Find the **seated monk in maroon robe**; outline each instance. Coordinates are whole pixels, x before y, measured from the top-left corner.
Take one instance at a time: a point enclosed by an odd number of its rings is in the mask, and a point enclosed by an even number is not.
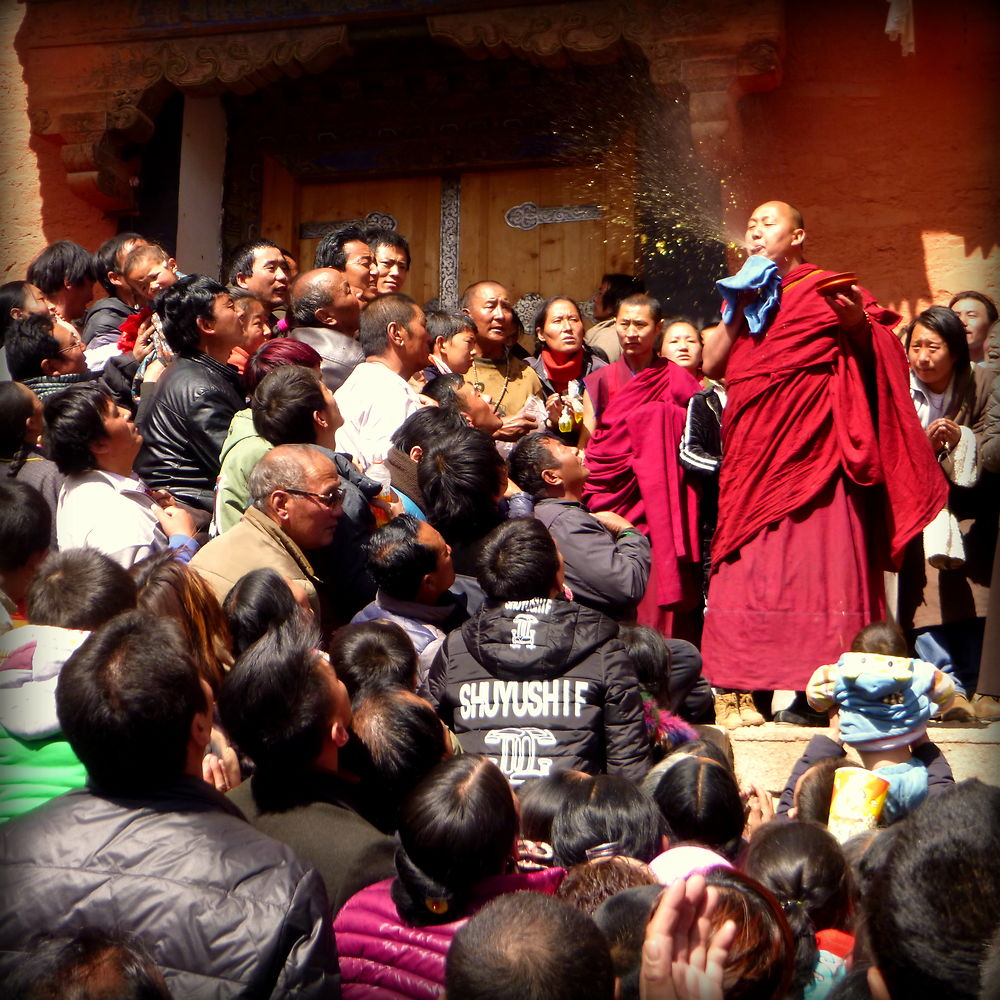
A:
[[[651,540],[652,568],[645,595],[637,610],[638,621],[672,636],[697,641],[699,593],[697,569],[700,560],[696,492],[685,480],[678,458],[678,445],[683,431],[687,402],[701,386],[685,369],[654,355],[654,345],[662,327],[661,306],[656,300],[639,294],[622,300],[615,321],[623,353],[617,362],[591,374],[586,380],[585,419],[592,433],[586,447],[586,463],[590,473],[582,499],[592,511],[608,510],[621,515]]]
[[[804,261],[802,215],[783,202],[761,205],[751,218],[746,238],[751,250],[775,262],[782,283],[777,310],[761,333],[750,335],[743,313],[749,292],[728,322],[719,325],[706,344],[704,370],[710,378],[726,377],[727,403],[723,419],[718,527],[712,545],[712,567],[702,649],[706,677],[721,688],[802,690],[815,667],[836,661],[862,626],[885,616],[883,570],[897,567],[907,543],[946,505],[947,486],[909,400],[906,354],[891,328],[901,317],[879,306],[870,293],[855,284],[840,293],[822,294],[815,286],[832,274]]]

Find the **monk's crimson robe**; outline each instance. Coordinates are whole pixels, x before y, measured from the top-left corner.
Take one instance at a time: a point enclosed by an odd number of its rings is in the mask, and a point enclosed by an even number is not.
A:
[[[779,311],[765,333],[751,337],[745,329],[733,344],[727,366],[718,527],[712,545],[713,576],[710,585],[702,651],[706,674],[718,687],[801,689],[816,666],[835,661],[861,627],[885,615],[882,571],[898,565],[906,545],[946,504],[947,486],[909,398],[906,354],[891,328],[900,318],[861,289],[871,331],[848,336],[815,284],[830,273],[804,262],[783,278]]]
[[[585,383],[595,409],[596,427],[586,449],[586,463],[590,472],[583,499],[593,511],[608,510],[622,515],[651,540],[652,569],[646,593],[638,609],[638,621],[683,638],[692,637],[692,623],[675,621],[678,612],[688,611],[698,602],[697,565],[700,557],[696,490],[685,478],[678,460],[679,441],[683,432],[687,402],[700,387],[696,379],[676,364],[657,357],[650,366],[633,375],[623,358],[591,375]]]

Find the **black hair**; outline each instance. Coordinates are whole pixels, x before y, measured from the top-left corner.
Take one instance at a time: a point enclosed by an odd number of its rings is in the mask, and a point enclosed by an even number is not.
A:
[[[454,1000],[610,1000],[614,995],[614,974],[607,944],[590,917],[561,901],[533,891],[503,894],[483,907],[453,938],[446,960],[446,994]]]
[[[302,611],[284,578],[273,568],[262,568],[248,572],[235,582],[226,595],[221,607],[227,619],[231,637],[233,657],[237,658],[270,629],[290,620],[297,620]]]
[[[468,411],[468,405],[458,392],[465,386],[464,376],[456,373],[441,373],[424,385],[421,391],[422,395],[434,400],[442,408],[460,412]]]
[[[399,686],[413,691],[417,676],[417,656],[413,643],[401,626],[394,622],[377,620],[346,625],[336,631],[330,641],[330,656],[338,675],[344,683],[353,702],[370,690],[388,686]]]
[[[518,827],[516,810],[510,785],[497,765],[482,755],[464,754],[443,760],[427,775],[407,798],[399,811],[399,838],[401,846],[396,861],[398,876],[392,883],[391,895],[403,919],[418,926],[451,922],[463,915],[473,887],[484,878],[505,873],[510,866]]]
[[[15,479],[0,479],[0,573],[13,571],[25,566],[32,556],[49,548],[51,541],[52,515],[51,508],[42,495],[35,487]]]
[[[171,994],[161,973],[139,938],[119,932],[110,933],[100,928],[86,925],[71,936],[60,936],[44,933],[31,941],[27,952],[17,958],[15,964],[6,971],[4,986],[8,1000],[150,1000],[170,1000]]]
[[[546,431],[528,433],[516,444],[508,459],[511,479],[523,490],[529,494],[536,500],[547,498],[549,488],[542,476],[542,471],[558,468],[559,464],[550,450],[550,445],[561,441],[556,436]]]
[[[13,309],[23,309],[28,288],[31,286],[31,282],[22,280],[15,280],[0,285],[0,347],[4,344],[8,328],[14,321],[12,314]]]
[[[108,276],[109,271],[124,276],[125,270],[125,261],[121,255],[126,244],[132,242],[146,242],[144,237],[134,232],[124,232],[112,237],[101,244],[93,255],[94,269],[96,277],[109,296],[115,297],[117,293],[116,286],[112,284]]]
[[[502,520],[496,505],[502,489],[503,460],[498,453],[493,439],[483,431],[467,426],[449,435],[440,437],[425,448],[418,465],[418,483],[426,504],[424,508],[428,521],[437,528],[449,544],[463,544],[479,540]]]
[[[832,801],[835,771],[841,768],[857,766],[854,762],[844,757],[830,757],[819,760],[804,772],[801,777],[795,797],[796,819],[820,823],[826,825],[829,819],[829,812]]]
[[[25,601],[27,620],[33,624],[48,625],[81,630],[94,630],[116,615],[135,608],[137,601],[137,588],[134,580],[124,568],[99,551],[89,548],[75,548],[52,553],[42,562],[28,586]]]
[[[364,752],[365,766],[360,770],[362,787],[378,788],[377,808],[383,829],[395,829],[398,822],[398,810],[405,799],[442,759],[447,749],[443,724],[430,703],[404,687],[383,686],[366,688],[352,704],[352,730]]]
[[[862,902],[867,895],[875,874],[883,867],[902,824],[896,823],[889,827],[877,828],[849,838],[842,846],[852,870],[852,875],[858,900]]]
[[[342,272],[346,269],[347,259],[345,249],[346,244],[352,242],[360,242],[367,245],[367,240],[365,234],[359,226],[352,224],[323,236],[316,248],[314,262],[315,268],[331,267]]]
[[[401,250],[405,253],[407,266],[409,268],[411,261],[411,254],[408,240],[397,231],[379,227],[368,227],[363,232],[363,240],[370,248],[373,254],[382,246],[387,246]]]
[[[733,762],[724,748],[710,738],[700,737],[686,742],[674,747],[660,760],[653,765],[642,779],[640,786],[645,793],[652,797],[663,774],[682,760],[692,757],[704,757],[714,761],[733,773]]]
[[[48,296],[63,289],[65,285],[76,286],[97,279],[93,256],[83,247],[73,241],[63,240],[48,245],[28,267],[27,280],[38,287],[44,295]]]
[[[942,306],[931,306],[915,317],[907,327],[904,342],[908,353],[916,326],[921,325],[939,335],[949,350],[956,372],[968,367],[971,363],[970,350],[965,329],[958,315],[949,308]]]
[[[488,598],[500,602],[550,597],[559,573],[559,556],[557,547],[546,527],[533,516],[506,520],[486,536],[477,556],[477,577]]]
[[[874,959],[892,998],[929,997],[942,1000],[979,997],[981,967],[992,937],[1000,925],[1000,863],[1000,789],[971,778],[928,798],[901,823],[885,863],[875,875],[864,906],[865,921]]]
[[[261,237],[256,239],[242,243],[233,252],[228,271],[228,282],[233,285],[238,285],[237,278],[241,277],[248,278],[252,276],[255,258],[258,250],[268,248],[281,249],[276,243],[269,239]]]
[[[618,776],[602,774],[571,787],[566,799],[553,820],[551,836],[555,862],[564,868],[587,861],[587,850],[605,844],[615,844],[614,854],[634,858],[647,864],[662,851],[662,836],[666,832],[662,816],[655,802],[626,779]]]
[[[61,348],[54,335],[54,320],[50,314],[30,314],[12,322],[8,329],[5,342],[8,367],[13,381],[20,381],[38,377],[43,374],[41,362],[58,357]]]
[[[671,662],[670,649],[660,632],[648,626],[636,625],[622,625],[619,630],[619,638],[622,642],[634,667],[641,687],[651,693],[657,704],[665,708],[671,708],[669,685]]]
[[[707,847],[732,860],[739,851],[744,825],[744,812],[738,784],[731,771],[712,760],[690,757],[677,761],[664,772],[652,794],[666,821],[666,833],[672,847],[689,842]]]
[[[644,294],[631,294],[621,299],[616,308],[614,314],[616,318],[623,305],[645,307],[649,309],[654,324],[659,323],[663,318],[663,313],[662,306],[659,300],[651,296]]]
[[[424,576],[434,571],[437,565],[437,554],[433,548],[417,540],[421,522],[411,515],[401,514],[376,530],[365,545],[369,571],[381,591],[398,600],[411,601],[415,599]]]
[[[558,295],[550,297],[543,301],[536,311],[532,324],[532,331],[537,339],[541,339],[541,334],[548,317],[548,314],[554,304],[559,301],[566,301],[572,303],[579,316],[579,305],[573,297],[568,295]]]
[[[610,312],[612,316],[616,316],[620,302],[630,296],[644,294],[646,290],[642,279],[632,275],[621,273],[609,273],[602,275],[601,284],[607,284],[608,288],[603,295],[605,306]]]
[[[134,609],[118,615],[96,630],[68,659],[59,673],[56,689],[56,707],[61,728],[96,789],[112,795],[143,796],[180,778],[185,771],[193,718],[210,707],[192,653],[175,623]]]
[[[436,441],[456,432],[460,433],[468,429],[468,424],[460,413],[439,407],[425,406],[410,414],[392,435],[391,440],[392,445],[405,454],[409,454],[412,449],[418,446],[426,450]]]
[[[155,311],[162,323],[164,337],[172,350],[181,355],[190,355],[198,350],[202,337],[201,331],[197,324],[197,319],[210,320],[214,319],[214,307],[217,296],[228,293],[224,285],[204,275],[191,274],[181,278],[156,298]]]
[[[425,312],[425,325],[432,344],[440,337],[447,343],[458,333],[463,331],[476,332],[476,326],[471,317],[465,313],[440,310],[433,310]]]
[[[811,981],[818,957],[817,932],[832,929],[849,932],[854,898],[851,869],[841,846],[825,827],[812,823],[778,819],[766,823],[754,832],[741,869],[772,892],[780,904],[795,938],[796,968],[793,984],[793,997],[801,997],[805,988]]]
[[[99,383],[85,383],[68,387],[48,397],[44,405],[44,437],[46,453],[64,475],[75,475],[96,468],[96,460],[90,446],[105,437],[104,418],[114,411],[115,404],[109,393]]]
[[[359,329],[359,344],[366,358],[385,354],[389,344],[388,329],[389,324],[394,323],[408,329],[416,314],[417,304],[410,296],[397,292],[377,296],[361,313]]]
[[[603,902],[593,914],[593,919],[609,946],[614,972],[620,982],[619,1000],[639,1000],[639,975],[646,928],[660,898],[662,888],[659,884],[625,889]]]
[[[229,736],[254,762],[259,771],[274,776],[288,776],[306,771],[321,753],[333,712],[333,700],[328,682],[318,664],[318,634],[298,621],[291,619],[267,631],[241,654],[223,681],[218,703],[221,720]]]
[[[854,637],[851,644],[851,652],[860,652],[892,656],[906,656],[908,652],[907,643],[902,633],[894,623],[887,621],[879,621],[868,625],[861,629]]]
[[[582,783],[589,782],[589,776],[575,770],[559,770],[545,776],[524,781],[515,789],[521,806],[521,836],[528,840],[551,843],[552,825],[556,815],[574,789]]]
[[[986,309],[987,313],[988,323],[991,325],[997,321],[999,313],[996,303],[988,296],[980,292],[972,290],[967,290],[953,295],[948,305],[948,309],[953,309],[956,303],[964,299],[972,299],[981,303]]]
[[[315,443],[316,437],[315,413],[325,410],[326,403],[319,371],[298,365],[284,365],[274,369],[262,378],[253,393],[250,403],[254,428],[259,435],[273,445],[297,443]]]
[[[0,458],[8,463],[6,476],[12,478],[17,475],[31,451],[34,442],[27,439],[27,423],[34,413],[34,394],[29,388],[18,382],[12,381],[1,381],[0,386]]]

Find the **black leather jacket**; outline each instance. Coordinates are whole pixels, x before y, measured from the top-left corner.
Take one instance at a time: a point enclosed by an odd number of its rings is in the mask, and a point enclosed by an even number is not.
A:
[[[220,363],[200,351],[189,357],[178,357],[171,363],[158,382],[150,406],[142,410],[139,425],[144,441],[134,466],[135,473],[152,489],[167,489],[179,500],[211,513],[214,507],[214,492],[220,468],[220,455],[233,415],[246,404],[237,369]]]

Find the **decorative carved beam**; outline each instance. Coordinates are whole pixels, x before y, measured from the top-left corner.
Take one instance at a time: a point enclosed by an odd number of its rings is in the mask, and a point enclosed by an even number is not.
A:
[[[125,144],[145,142],[153,133],[155,116],[167,95],[176,88],[196,95],[229,91],[247,94],[284,76],[295,77],[324,70],[348,50],[345,25],[151,39],[128,44],[78,44],[71,35],[62,36],[50,18],[45,22],[45,48],[28,49],[25,60],[32,131],[62,144],[61,154],[70,187],[81,197],[106,211],[127,211],[133,207],[133,168],[121,157]],[[44,7],[32,4],[27,12],[25,37],[32,38],[29,20],[45,16]]]

